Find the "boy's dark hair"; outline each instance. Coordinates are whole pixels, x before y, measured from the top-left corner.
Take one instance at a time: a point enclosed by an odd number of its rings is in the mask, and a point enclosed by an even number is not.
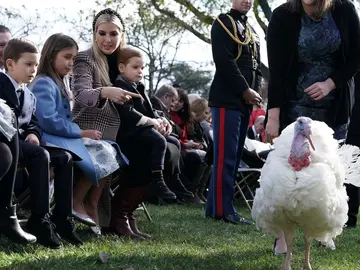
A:
[[[11,33],[9,28],[3,25],[0,25],[0,33]]]
[[[142,53],[138,49],[131,47],[125,47],[121,49],[118,54],[117,64],[119,64],[121,63],[125,65],[128,63],[129,59],[130,59],[133,57],[138,57],[143,58],[143,57]]]
[[[16,62],[21,58],[22,54],[27,53],[39,53],[39,52],[35,44],[25,39],[14,38],[9,41],[4,50],[3,55],[3,59],[5,66],[6,71],[7,69],[6,60],[10,59]]]

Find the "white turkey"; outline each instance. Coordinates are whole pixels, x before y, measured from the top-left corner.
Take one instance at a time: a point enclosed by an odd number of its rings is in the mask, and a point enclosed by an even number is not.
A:
[[[260,178],[260,187],[256,191],[252,212],[252,216],[256,223],[257,227],[262,229],[266,233],[273,236],[284,235],[287,249],[285,262],[283,269],[290,270],[293,245],[296,226],[304,232],[306,251],[303,269],[311,269],[310,260],[310,245],[312,238],[326,243],[342,233],[343,227],[347,220],[348,207],[346,190],[343,183],[351,183],[359,187],[360,177],[360,171],[359,150],[356,146],[344,145],[340,147],[338,141],[333,138],[333,130],[324,123],[305,117],[299,117],[297,121],[285,128],[274,144],[274,150],[270,153],[262,170]]]

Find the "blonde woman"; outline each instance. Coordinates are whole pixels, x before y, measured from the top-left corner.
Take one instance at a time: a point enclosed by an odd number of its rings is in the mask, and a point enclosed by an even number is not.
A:
[[[125,28],[122,18],[117,12],[111,9],[105,9],[98,13],[93,20],[93,43],[91,48],[85,51],[79,53],[75,59],[73,71],[72,88],[75,101],[73,111],[73,121],[79,125],[81,129],[94,129],[101,132],[101,139],[117,142],[118,138],[118,132],[120,125],[120,117],[114,103],[122,104],[132,98],[141,98],[140,95],[112,86],[116,79],[119,73],[117,65],[117,56],[120,50],[125,44],[124,36]],[[125,178],[122,182],[121,186],[112,201],[111,222],[109,216],[105,216],[100,215],[100,224],[104,227],[110,226],[110,230],[118,235],[127,236],[138,239],[150,238],[151,237],[138,231],[133,214],[134,209],[147,197],[148,178],[139,176],[140,171],[136,172],[131,171],[131,165],[125,173]],[[110,183],[108,183],[103,194],[107,196],[108,194]]]

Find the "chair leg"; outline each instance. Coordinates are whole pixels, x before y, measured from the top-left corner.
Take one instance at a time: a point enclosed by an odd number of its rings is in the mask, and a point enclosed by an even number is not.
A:
[[[248,201],[245,196],[241,189],[241,188],[237,182],[235,182],[235,184],[238,189],[240,194],[250,210],[251,211],[252,209],[249,203],[248,202]]]
[[[29,188],[25,190],[17,199],[19,203],[18,208],[23,208],[25,204],[26,205],[29,201],[30,199],[30,190]]]
[[[153,221],[148,210],[147,209],[144,202],[142,202],[141,205],[143,209],[146,216],[151,223],[153,222]]]

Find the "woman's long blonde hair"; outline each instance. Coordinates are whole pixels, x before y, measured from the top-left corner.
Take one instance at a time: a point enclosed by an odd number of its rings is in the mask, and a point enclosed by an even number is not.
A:
[[[97,17],[96,21],[94,23],[93,39],[92,46],[92,54],[94,69],[99,72],[100,78],[102,85],[107,86],[112,86],[109,75],[109,67],[108,62],[106,56],[100,49],[96,42],[96,34],[98,26],[103,23],[112,23],[116,25],[119,29],[121,34],[121,41],[119,47],[115,50],[117,55],[121,49],[121,48],[125,46],[124,27],[123,23],[122,23],[120,18],[114,14],[104,13]]]

